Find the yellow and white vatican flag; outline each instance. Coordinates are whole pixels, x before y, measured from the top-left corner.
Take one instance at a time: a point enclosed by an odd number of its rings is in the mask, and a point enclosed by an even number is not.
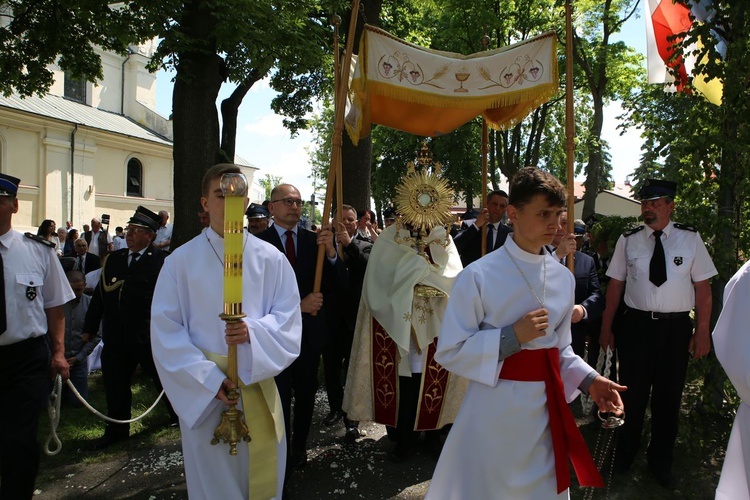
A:
[[[363,137],[369,135],[372,122],[421,136],[437,136],[446,134],[482,113],[490,127],[498,129],[508,128],[516,124],[534,109],[556,94],[558,87],[555,32],[551,32],[496,50],[467,55],[432,50],[403,41],[380,29],[368,25],[364,29],[360,43],[360,49],[351,81],[345,124],[354,145]]]

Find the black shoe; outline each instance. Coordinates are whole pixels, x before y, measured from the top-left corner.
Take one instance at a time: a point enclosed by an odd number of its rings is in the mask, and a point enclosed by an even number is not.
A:
[[[365,436],[366,434],[365,432],[360,430],[357,426],[348,426],[345,433],[344,437],[345,441],[352,443],[361,437]]]
[[[126,437],[117,437],[109,436],[105,434],[105,435],[99,438],[93,440],[87,443],[84,447],[85,450],[90,451],[102,451],[116,443],[129,439]]]
[[[307,462],[307,454],[306,450],[292,450],[290,458],[290,463],[293,470],[299,470],[304,468]]]
[[[344,417],[345,413],[341,410],[336,410],[330,412],[323,420],[323,424],[326,426],[331,426],[335,424]]]

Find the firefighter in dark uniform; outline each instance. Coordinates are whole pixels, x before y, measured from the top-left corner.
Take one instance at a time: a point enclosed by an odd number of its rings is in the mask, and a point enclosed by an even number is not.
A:
[[[163,390],[152,357],[150,339],[151,303],[156,282],[167,252],[155,248],[152,244],[161,220],[159,215],[139,205],[128,225],[126,240],[128,247],[111,253],[102,269],[101,277],[93,294],[84,325],[84,335],[93,335],[103,318],[102,333],[103,340],[102,361],[102,373],[109,417],[118,420],[127,420],[131,418],[132,393],[131,389],[132,375],[137,365],[151,376],[157,391]],[[103,436],[90,444],[89,448],[95,450],[102,449],[129,437],[129,424],[116,424],[108,422]],[[171,422],[177,423],[177,418],[167,401]]]
[[[603,348],[617,346],[620,382],[629,389],[621,395],[628,412],[624,425],[619,432],[615,461],[615,470],[621,472],[630,468],[639,450],[646,408],[651,394],[651,438],[647,453],[648,467],[659,483],[671,490],[676,486],[672,473],[673,449],[677,434],[679,412],[689,357],[699,358],[708,354],[710,348],[709,325],[712,303],[709,279],[718,273],[696,228],[671,222],[677,185],[673,182],[649,179],[645,181],[639,193],[644,224],[620,236],[606,274],[611,278],[606,295],[606,308],[603,315],[600,344]],[[623,290],[625,306],[617,313]],[[694,325],[689,314],[694,306],[696,311]]]
[[[64,381],[69,377],[69,366],[64,354],[64,304],[75,297],[55,252],[54,245],[30,233],[22,234],[12,229],[12,215],[18,212],[17,192],[20,179],[0,173],[0,400],[3,406],[0,412],[0,499],[32,499],[40,455],[37,434],[39,416],[51,387],[50,378],[60,373]]]

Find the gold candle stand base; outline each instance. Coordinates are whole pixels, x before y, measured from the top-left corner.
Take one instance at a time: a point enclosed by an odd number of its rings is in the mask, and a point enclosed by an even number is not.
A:
[[[232,406],[223,412],[221,418],[221,422],[214,432],[214,436],[210,444],[215,445],[221,441],[225,443],[229,443],[230,446],[229,455],[237,455],[237,444],[241,441],[250,442],[251,440],[248,429],[243,420],[241,411]]]
[[[243,419],[243,412],[234,406],[231,406],[222,413],[220,422],[215,430],[211,444],[216,445],[221,441],[230,445],[229,455],[237,455],[237,444],[242,441],[250,442],[251,439],[248,428]],[[246,316],[239,308],[242,304],[231,304],[224,308],[226,312],[219,315],[221,319],[227,323],[235,323],[240,321]],[[236,346],[230,344],[228,356],[229,360],[228,377],[238,388],[239,382],[237,371],[236,350]],[[227,397],[233,401],[239,399],[239,390],[236,388],[228,392]]]

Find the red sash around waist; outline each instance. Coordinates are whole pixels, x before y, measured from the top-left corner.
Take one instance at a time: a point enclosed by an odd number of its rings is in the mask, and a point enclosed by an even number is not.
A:
[[[566,402],[563,384],[560,373],[559,360],[559,350],[555,348],[534,350],[522,350],[504,360],[500,374],[500,379],[520,381],[543,381],[545,385],[550,427],[553,445],[558,494],[570,487],[569,468],[567,458],[571,460],[579,482],[581,486],[603,487],[604,483],[590,455],[586,444],[577,427],[573,416]]]

